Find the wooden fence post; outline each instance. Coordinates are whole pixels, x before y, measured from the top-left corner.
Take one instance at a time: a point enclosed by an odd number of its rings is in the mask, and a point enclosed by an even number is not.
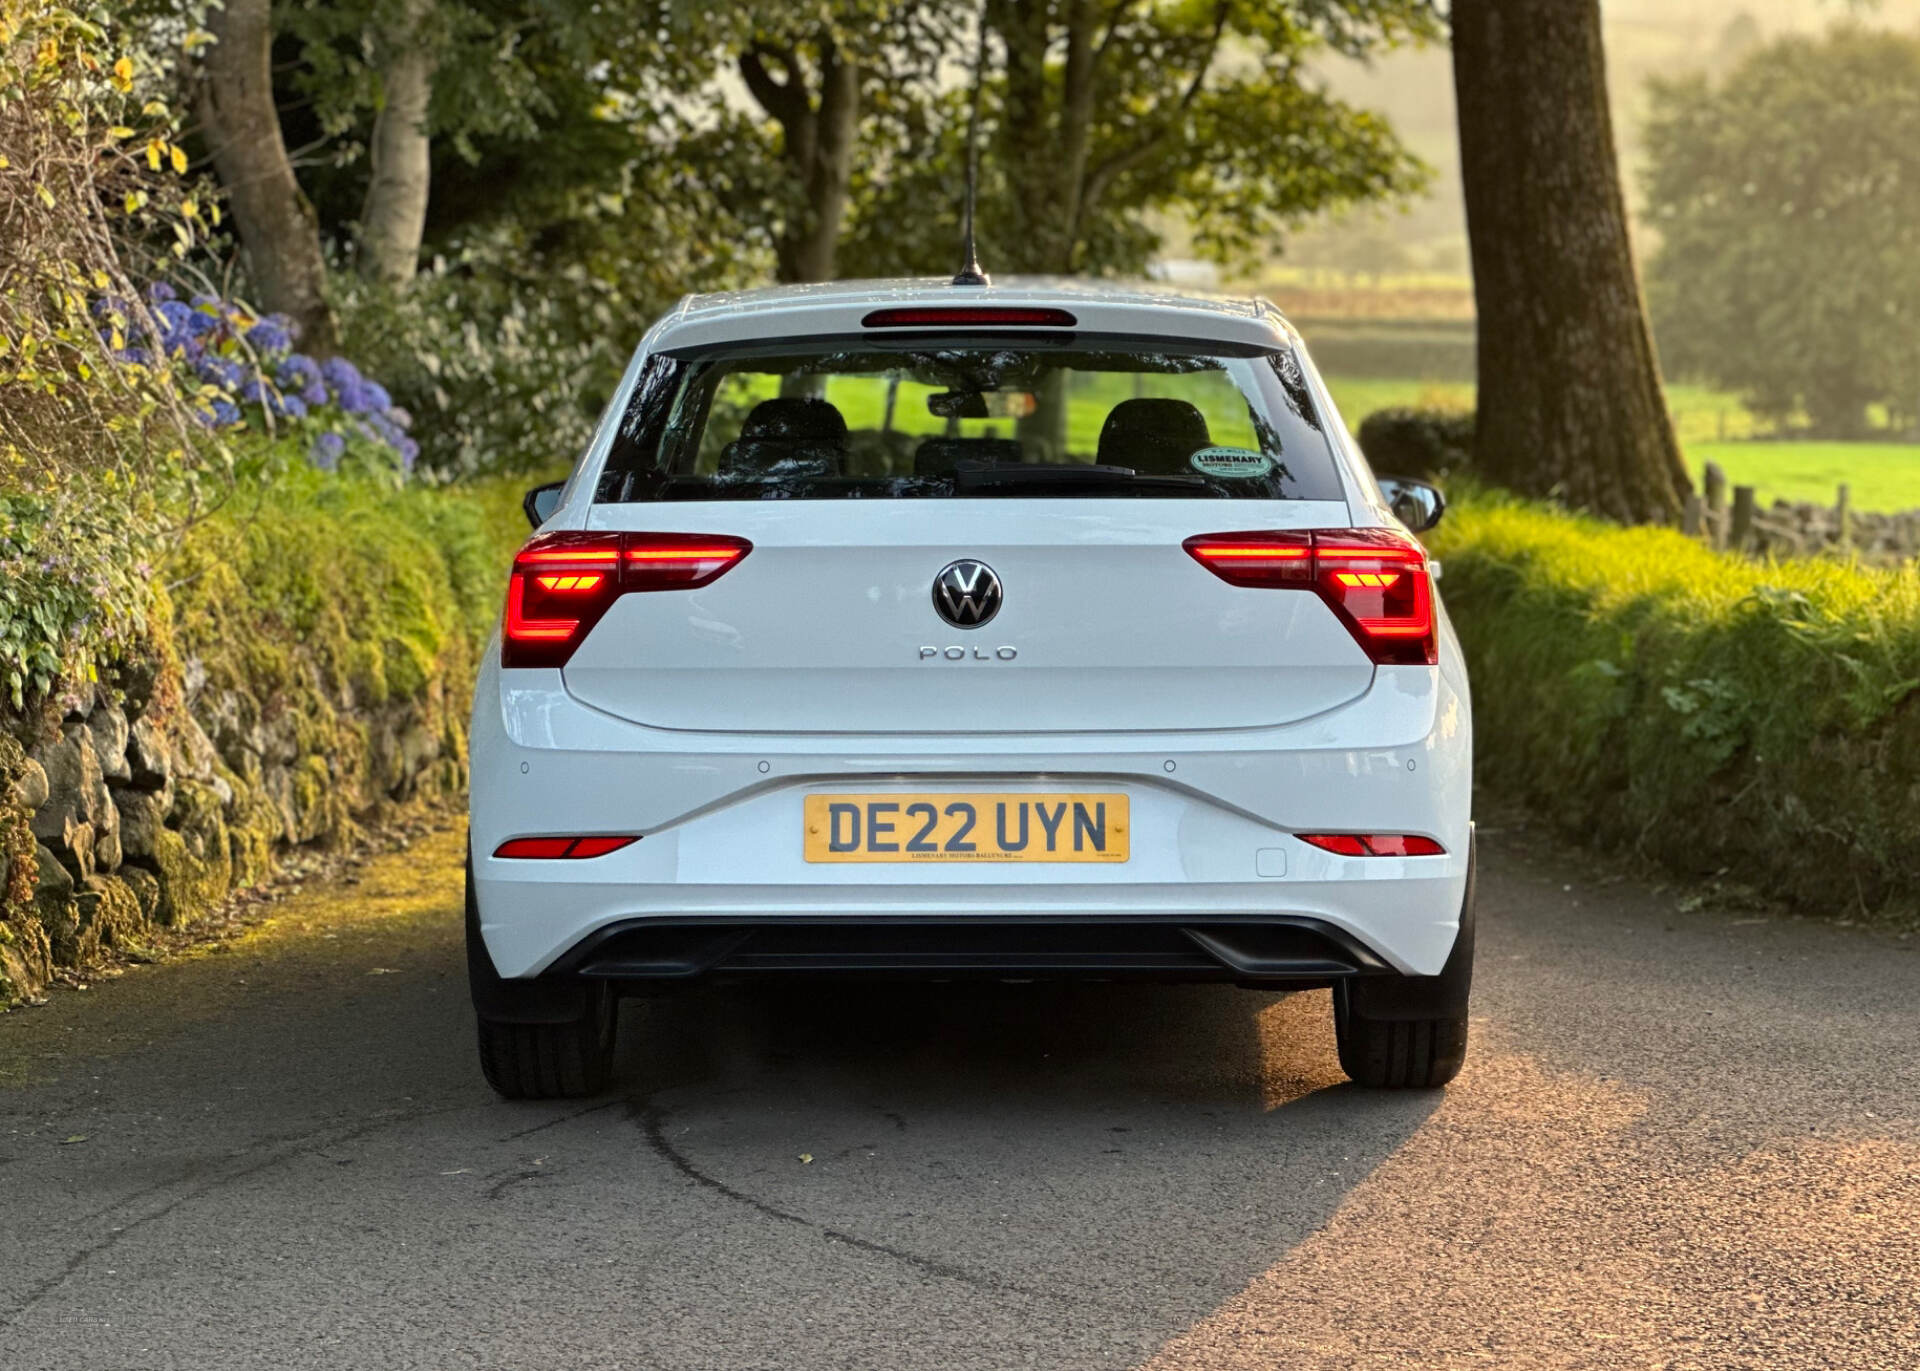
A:
[[[1725,547],[1727,527],[1726,516],[1726,502],[1727,480],[1723,469],[1717,463],[1709,462],[1704,465],[1703,480],[1707,528],[1710,541],[1714,547]]]
[[[1703,503],[1700,493],[1690,492],[1685,498],[1682,514],[1681,530],[1686,537],[1699,538],[1702,529]]]
[[[1756,503],[1755,487],[1742,485],[1734,487],[1728,544],[1733,550],[1744,553],[1748,550],[1752,538]]]
[[[1836,523],[1839,547],[1846,549],[1852,546],[1852,533],[1850,499],[1850,486],[1846,483],[1840,483],[1837,488],[1836,505]]]

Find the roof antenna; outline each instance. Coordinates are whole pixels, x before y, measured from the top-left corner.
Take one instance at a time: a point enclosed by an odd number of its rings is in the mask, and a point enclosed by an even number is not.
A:
[[[979,262],[975,242],[975,207],[978,172],[978,130],[987,45],[987,28],[983,6],[978,27],[978,40],[967,136],[967,165],[962,229],[963,235],[963,262],[950,283],[955,286],[989,286],[992,280]]]

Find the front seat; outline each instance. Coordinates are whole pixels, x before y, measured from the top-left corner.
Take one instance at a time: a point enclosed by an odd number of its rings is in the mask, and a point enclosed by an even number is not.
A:
[[[1190,471],[1188,458],[1212,442],[1203,414],[1191,402],[1170,398],[1136,398],[1123,401],[1109,412],[1099,436],[1096,460],[1099,464],[1126,467],[1145,474],[1173,474]]]
[[[719,477],[751,478],[766,475],[778,467],[784,475],[838,476],[844,471],[847,454],[847,427],[843,416],[834,404],[815,396],[786,396],[761,401],[748,415],[737,438],[724,447],[719,466]]]

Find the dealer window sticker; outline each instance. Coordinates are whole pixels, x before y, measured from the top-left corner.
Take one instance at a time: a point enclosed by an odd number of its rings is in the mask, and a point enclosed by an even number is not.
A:
[[[1268,475],[1276,465],[1271,457],[1261,452],[1237,447],[1211,446],[1195,451],[1189,459],[1191,467],[1205,475],[1224,478],[1254,478]]]

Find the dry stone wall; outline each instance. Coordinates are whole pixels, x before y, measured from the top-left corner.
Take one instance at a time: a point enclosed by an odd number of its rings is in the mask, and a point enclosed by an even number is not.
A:
[[[190,925],[235,892],[266,881],[279,855],[301,845],[338,849],[396,805],[458,796],[464,789],[464,732],[442,682],[434,682],[420,698],[361,708],[345,700],[327,729],[307,729],[293,699],[256,699],[235,688],[210,688],[196,662],[187,662],[173,709],[165,707],[166,691],[128,697],[102,688],[27,744],[0,735],[0,878],[0,1004],[35,997],[57,968],[85,968],[110,947],[135,948],[151,928]]]
[[[442,684],[435,682],[420,698],[357,709],[348,700],[327,730],[308,730],[292,699],[258,700],[236,689],[208,687],[196,661],[187,662],[172,709],[165,690],[131,697],[101,689],[26,744],[0,734],[0,910],[0,1004],[35,997],[57,968],[85,968],[110,947],[136,948],[149,929],[190,925],[235,892],[266,881],[278,856],[300,845],[340,848],[395,805],[456,797],[464,788],[464,734]]]

